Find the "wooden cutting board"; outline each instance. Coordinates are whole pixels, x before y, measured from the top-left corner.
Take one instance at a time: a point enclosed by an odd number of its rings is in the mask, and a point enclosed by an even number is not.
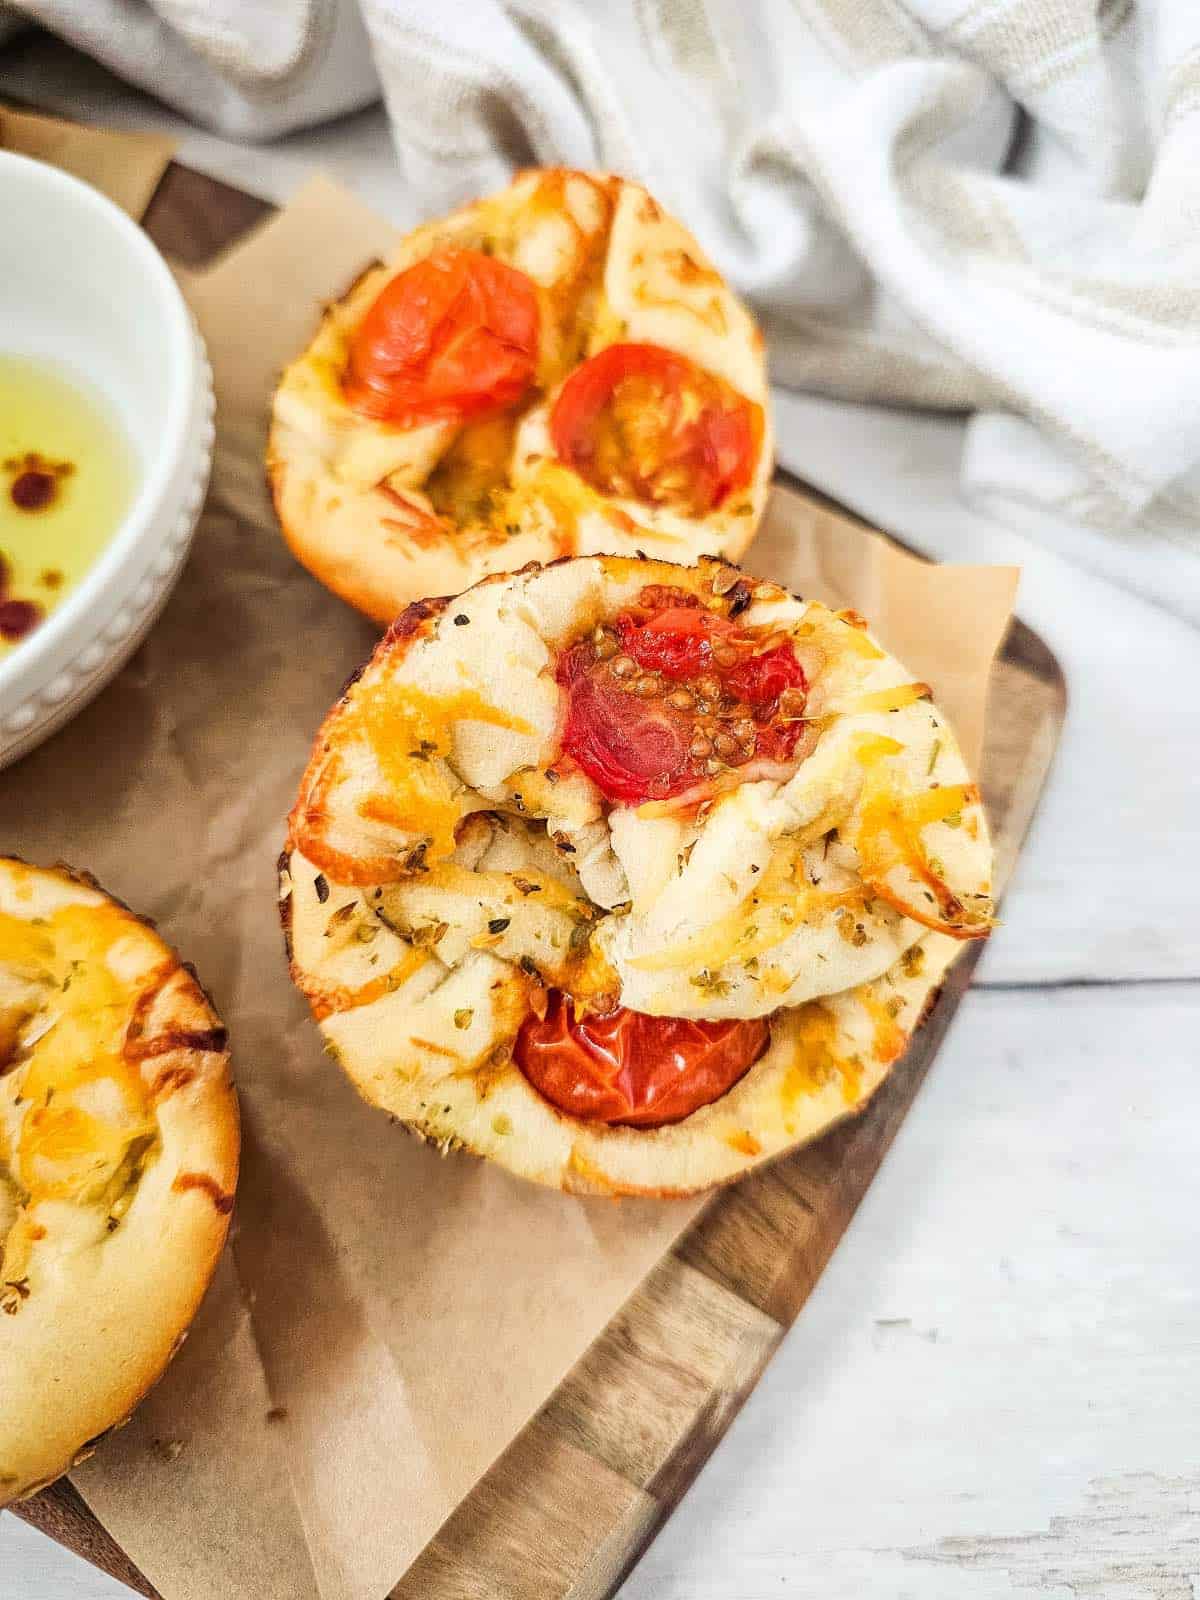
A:
[[[721,1193],[647,1279],[540,1412],[448,1521],[395,1589],[390,1600],[599,1600],[612,1594],[696,1476],[796,1317],[878,1168],[937,1051],[971,976],[981,948],[976,944],[959,959],[912,1045],[864,1114],[822,1140]],[[998,850],[997,883],[1007,882],[1044,784],[1065,712],[1066,690],[1058,663],[1039,637],[1017,621],[994,668],[981,780]],[[146,217],[147,230],[166,253],[194,268],[203,264],[271,210],[265,203],[175,164],[167,173]],[[67,1479],[12,1511],[152,1600],[157,1593],[96,1521]],[[791,479],[788,490],[828,508],[830,502]]]

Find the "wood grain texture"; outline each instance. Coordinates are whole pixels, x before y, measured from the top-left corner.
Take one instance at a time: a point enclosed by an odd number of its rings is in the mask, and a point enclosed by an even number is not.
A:
[[[149,1600],[158,1600],[157,1593],[92,1514],[69,1480],[64,1477],[33,1498],[9,1507],[11,1514],[28,1523]]]
[[[536,1417],[452,1516],[391,1594],[393,1600],[596,1600],[612,1594],[715,1447],[810,1293],[892,1141],[950,1024],[980,951],[975,946],[954,967],[913,1044],[864,1113],[823,1140],[721,1192],[643,1284]],[[994,671],[982,781],[995,835],[1000,886],[1008,879],[1045,780],[1065,710],[1065,687],[1053,657],[1037,636],[1017,621]],[[263,203],[177,166],[168,173],[147,217],[148,230],[162,247],[193,268],[212,257],[268,212]],[[147,1597],[155,1594],[64,1481],[17,1509],[16,1513]]]

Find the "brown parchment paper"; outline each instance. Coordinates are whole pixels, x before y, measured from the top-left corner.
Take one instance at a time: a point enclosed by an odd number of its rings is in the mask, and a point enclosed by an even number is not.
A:
[[[581,1201],[538,1190],[468,1158],[439,1159],[363,1104],[326,1055],[285,970],[277,917],[275,863],[287,811],[315,728],[345,679],[371,649],[375,632],[294,565],[276,531],[261,477],[266,405],[278,369],[308,336],[322,301],[342,289],[393,235],[354,198],[319,180],[210,272],[184,280],[214,362],[219,441],[213,491],[188,568],[161,621],[118,680],[62,733],[0,777],[0,847],[39,861],[69,858],[147,915],[197,964],[231,1030],[245,1126],[244,1165],[231,1247],[187,1345],[131,1422],[73,1477],[90,1506],[168,1600],[367,1600],[384,1595],[695,1213],[698,1203]],[[932,683],[970,752],[980,750],[988,669],[1011,612],[1014,570],[929,567],[826,513],[778,500],[747,562],[751,569],[869,615],[912,670]]]
[[[26,112],[0,104],[0,148],[53,164],[99,189],[134,218],[140,220],[171,158],[176,142],[167,136],[149,132],[122,132],[93,129],[53,117]]]

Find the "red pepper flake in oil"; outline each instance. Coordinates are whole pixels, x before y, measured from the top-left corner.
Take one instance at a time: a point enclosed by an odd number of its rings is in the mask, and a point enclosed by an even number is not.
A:
[[[74,464],[69,461],[53,461],[35,452],[27,452],[24,456],[10,457],[3,462],[4,469],[13,475],[9,488],[9,497],[17,509],[31,513],[43,511],[53,504],[58,495],[60,482],[74,472]]]
[[[51,505],[57,494],[57,478],[53,473],[34,468],[21,472],[10,485],[10,498],[18,509],[28,512],[42,511]]]
[[[11,476],[7,494],[14,507],[23,512],[34,514],[48,509],[57,499],[62,481],[74,473],[74,464],[69,461],[52,461],[34,452],[4,459],[2,469]],[[33,600],[15,597],[7,593],[13,581],[11,562],[0,552],[0,642],[13,643],[27,636],[44,618],[44,606]],[[61,588],[66,580],[63,572],[56,568],[45,568],[37,581],[51,593]]]
[[[33,629],[41,619],[42,613],[41,609],[35,602],[21,599],[0,599],[0,639],[11,642],[21,639]]]

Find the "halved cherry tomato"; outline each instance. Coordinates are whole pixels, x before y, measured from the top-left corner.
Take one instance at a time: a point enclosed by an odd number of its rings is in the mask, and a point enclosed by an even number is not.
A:
[[[656,613],[647,621],[638,623],[631,616],[618,619],[618,634],[625,651],[647,670],[661,672],[675,681],[697,676],[712,665],[712,643],[737,632],[732,624],[720,615],[695,607],[672,605]]]
[[[761,446],[764,421],[761,408],[683,356],[649,343],[612,344],[581,365],[564,384],[551,414],[551,437],[557,456],[603,493],[674,506],[694,516],[705,515],[752,481]]]
[[[802,711],[807,685],[800,663],[788,642],[757,650],[755,636],[719,614],[683,602],[687,597],[646,590],[639,609],[620,613],[609,627],[569,648],[559,660],[557,676],[567,695],[562,748],[613,802],[637,804],[648,799],[667,799],[705,784],[721,768],[737,769],[755,761],[785,762],[791,759],[805,727],[790,706],[781,712],[781,695],[794,690]],[[650,594],[658,606],[644,604]]]
[[[348,404],[368,416],[407,426],[444,418],[457,420],[499,410],[516,403],[532,382],[538,360],[539,315],[536,290],[524,273],[476,250],[447,248],[430,255],[391,279],[370,307],[352,342],[343,388]]]
[[[775,704],[786,689],[806,689],[806,681],[802,667],[790,645],[780,644],[765,652],[746,656],[722,674],[723,684],[732,695],[754,706]]]
[[[544,1017],[530,1013],[518,1033],[515,1049],[516,1064],[538,1092],[560,1110],[582,1120],[650,1127],[679,1121],[725,1094],[765,1051],[771,1035],[768,1021],[761,1019],[710,1022],[651,1016],[624,1008],[576,1018],[572,998],[551,990]]]
[[[567,688],[567,713],[563,736],[563,750],[571,756],[611,801],[636,803],[652,795],[663,799],[690,786],[696,780],[689,765],[690,723],[659,698],[643,700],[625,692],[623,684],[598,667],[592,648],[585,643],[567,654],[560,665],[559,679]]]

